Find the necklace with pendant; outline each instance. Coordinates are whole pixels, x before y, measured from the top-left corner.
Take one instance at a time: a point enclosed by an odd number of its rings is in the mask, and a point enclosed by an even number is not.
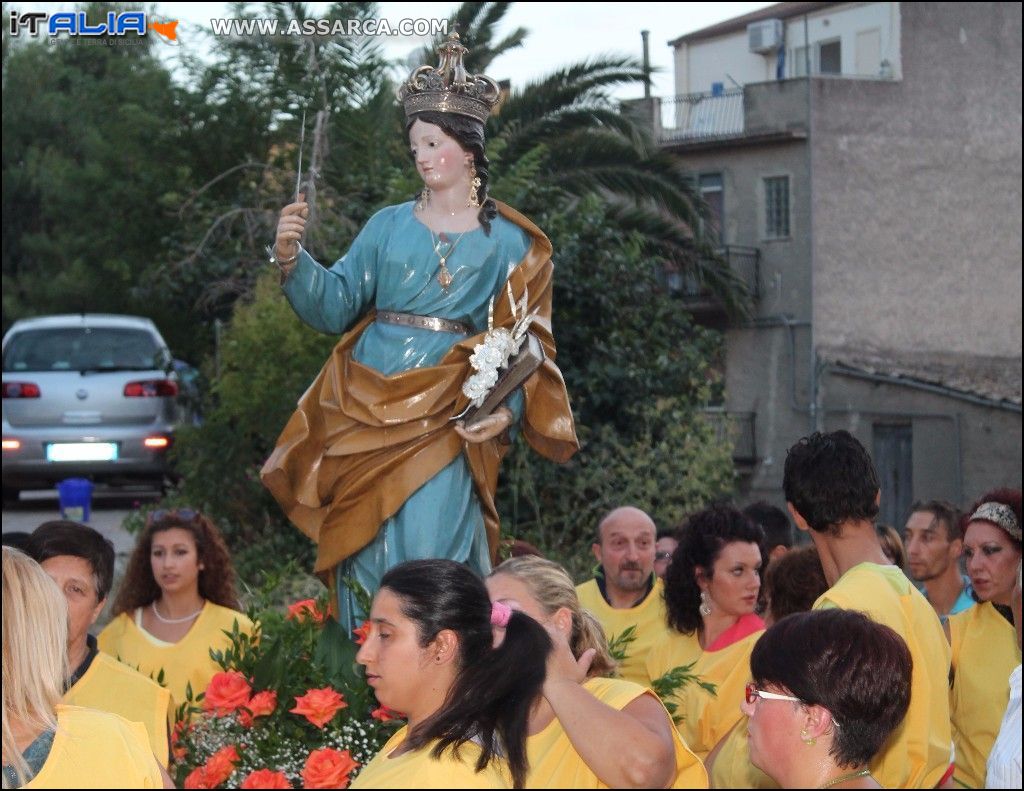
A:
[[[435,235],[431,229],[431,234],[434,252],[437,256],[439,260],[439,269],[437,279],[443,290],[447,291],[453,281],[453,276],[446,266],[447,261],[467,231],[461,232],[454,242],[449,242],[446,233],[442,233]],[[446,251],[442,252],[441,245],[447,245]]]

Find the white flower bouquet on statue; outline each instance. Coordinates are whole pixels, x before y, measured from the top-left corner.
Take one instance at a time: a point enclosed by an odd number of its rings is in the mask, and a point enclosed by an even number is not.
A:
[[[463,384],[462,391],[470,400],[470,406],[453,419],[466,418],[467,423],[491,413],[507,396],[509,392],[519,386],[539,368],[545,356],[539,340],[528,331],[538,311],[528,311],[528,294],[525,289],[521,301],[515,302],[509,285],[508,297],[515,322],[511,328],[493,327],[493,299],[489,307],[488,330],[482,342],[477,344],[469,360],[473,372]]]

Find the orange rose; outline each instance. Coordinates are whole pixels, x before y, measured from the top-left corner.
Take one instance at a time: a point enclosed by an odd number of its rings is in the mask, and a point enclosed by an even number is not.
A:
[[[265,690],[254,695],[237,713],[238,718],[241,724],[245,727],[251,727],[255,717],[271,715],[277,707],[277,694],[273,691]]]
[[[311,789],[334,789],[347,788],[349,781],[349,775],[359,764],[352,759],[348,750],[340,751],[329,748],[323,748],[311,752],[307,759],[301,774],[304,788]]]
[[[363,645],[368,637],[371,627],[371,623],[369,620],[365,620],[360,627],[355,628],[352,633],[356,635],[354,642],[358,645]]]
[[[327,615],[319,610],[315,600],[310,598],[295,603],[289,606],[287,612],[287,618],[302,621],[308,617],[318,624],[324,623]]]
[[[201,766],[194,769],[184,780],[184,789],[210,789],[215,787],[208,782],[205,766]]]
[[[241,789],[291,789],[292,785],[284,774],[278,771],[273,771],[269,769],[261,769],[252,772],[245,778],[240,786]]]
[[[405,715],[392,710],[385,706],[381,706],[371,712],[371,717],[377,719],[382,722],[386,722],[398,719],[404,719]]]
[[[303,696],[295,698],[296,706],[290,712],[305,716],[309,722],[322,729],[326,723],[330,721],[339,710],[348,707],[342,696],[330,687],[320,689],[310,690]]]
[[[229,745],[214,753],[207,761],[204,768],[207,782],[211,788],[225,783],[234,771],[235,765],[239,762],[240,757],[235,746]]]
[[[185,721],[180,720],[175,722],[171,737],[172,755],[176,760],[181,761],[187,754],[187,750],[181,742],[182,737],[187,733],[192,730],[192,725],[186,724]]]
[[[226,715],[235,711],[249,701],[251,693],[251,687],[243,674],[237,671],[226,671],[215,674],[207,687],[203,703],[204,710],[211,712],[216,716]]]

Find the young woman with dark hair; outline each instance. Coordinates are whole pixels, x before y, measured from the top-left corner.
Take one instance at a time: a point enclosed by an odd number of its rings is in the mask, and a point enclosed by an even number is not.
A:
[[[189,508],[152,511],[136,544],[113,606],[114,618],[98,636],[99,649],[155,679],[160,673],[177,706],[185,701],[189,685],[194,696],[204,691],[211,679],[221,669],[210,657],[210,648],[224,650],[231,644],[224,632],[236,627],[243,632],[253,632],[253,623],[240,611],[235,585],[235,575],[227,547],[211,519]]]
[[[1021,490],[1001,488],[986,492],[963,517],[964,551],[966,566],[978,604],[949,618],[945,625],[952,649],[952,667],[951,714],[956,757],[954,778],[960,785],[980,788],[985,782],[987,760],[997,737],[1010,694],[1008,680],[1014,669],[1021,664],[1021,654],[1010,606],[1022,556],[1021,507]]]
[[[297,315],[315,330],[332,335],[345,333],[284,429],[260,476],[293,523],[319,544],[315,570],[331,580],[338,597],[338,619],[349,629],[364,617],[342,579],[354,577],[366,590],[376,590],[385,571],[399,563],[416,558],[443,557],[467,563],[481,575],[489,571],[500,540],[494,497],[500,465],[510,446],[510,430],[517,425],[534,450],[555,461],[566,461],[578,446],[551,329],[551,244],[540,229],[528,219],[488,195],[488,162],[484,152],[484,125],[499,96],[498,85],[485,76],[465,74],[464,49],[455,36],[440,47],[442,66],[418,68],[401,88],[410,154],[423,187],[413,200],[381,209],[368,220],[342,259],[326,269],[301,247],[310,206],[301,199],[283,208],[278,225],[273,259],[281,266],[284,292]],[[528,313],[534,315],[529,329],[544,347],[545,359],[540,368],[489,415],[464,426],[460,419],[472,402],[481,399],[498,380],[493,357],[475,352],[490,332],[509,331]]]
[[[716,685],[717,691],[714,695],[695,683],[687,684],[677,696],[681,718],[678,728],[685,742],[703,760],[741,719],[738,702],[748,677],[748,659],[753,646],[763,631],[764,623],[754,612],[759,597],[763,531],[736,508],[715,505],[690,517],[680,532],[682,538],[666,574],[665,590],[668,624],[667,634],[649,651],[646,667],[652,681],[675,668],[686,665],[703,681]],[[745,774],[728,779],[739,787],[749,782]],[[737,771],[744,771],[745,762],[737,762]]]
[[[904,640],[891,629],[851,610],[830,609],[789,615],[770,627],[754,648],[749,662],[753,682],[746,686],[742,707],[749,720],[750,760],[783,788],[881,788],[867,766],[905,716],[910,701],[912,658]]]
[[[424,560],[402,563],[385,574],[371,607],[369,633],[356,658],[382,705],[405,714],[409,723],[395,734],[358,776],[353,788],[465,788],[507,787],[510,778],[515,788],[523,787],[527,771],[526,736],[531,708],[542,690],[551,640],[543,627],[527,615],[500,604],[492,605],[483,583],[466,565],[446,560]],[[503,639],[496,641],[495,628],[503,629]]]

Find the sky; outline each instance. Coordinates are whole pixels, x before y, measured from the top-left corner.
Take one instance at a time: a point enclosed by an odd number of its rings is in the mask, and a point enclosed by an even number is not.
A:
[[[672,73],[672,50],[666,42],[682,35],[772,4],[761,2],[691,2],[575,3],[547,2],[542,3],[514,3],[499,27],[499,32],[508,32],[520,26],[530,31],[523,46],[495,60],[487,75],[497,80],[510,79],[515,88],[569,63],[580,61],[598,54],[623,54],[640,58],[642,54],[641,30],[650,30],[651,64],[661,72],[654,74],[654,96],[675,95]],[[207,45],[198,30],[210,30],[209,18],[229,16],[227,3],[198,3],[156,2],[157,18],[179,19],[180,48],[202,53]],[[452,2],[381,2],[380,15],[396,23],[400,19],[445,18],[460,4]],[[410,38],[400,39],[384,38],[386,55],[404,60],[424,42]],[[10,3],[9,8],[49,11],[74,9],[74,3]],[[614,94],[617,99],[637,98],[643,94],[640,85],[621,88]],[[308,3],[314,10],[327,8],[328,3]],[[173,60],[175,48],[168,45],[168,56]]]

